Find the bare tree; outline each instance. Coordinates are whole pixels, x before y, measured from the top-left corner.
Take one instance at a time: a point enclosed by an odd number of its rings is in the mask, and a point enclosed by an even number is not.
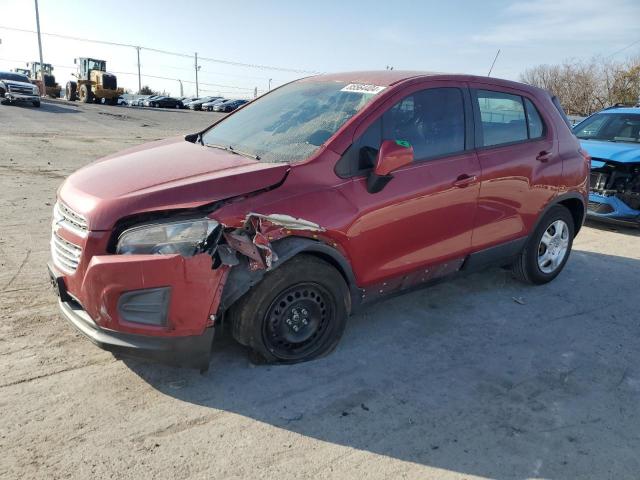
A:
[[[634,104],[640,99],[640,58],[632,59],[625,62],[615,62],[599,57],[595,57],[587,61],[581,60],[567,60],[559,65],[539,65],[525,71],[519,78],[522,82],[537,86],[548,90],[558,97],[565,110],[570,114],[586,116],[598,110],[617,103]]]

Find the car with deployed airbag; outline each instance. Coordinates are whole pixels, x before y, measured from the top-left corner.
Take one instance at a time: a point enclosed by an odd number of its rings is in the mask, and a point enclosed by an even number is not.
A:
[[[584,219],[588,192],[589,157],[579,145],[557,100],[544,90],[514,82],[475,76],[388,71],[318,75],[288,83],[241,107],[202,131],[133,147],[90,164],[70,175],[59,188],[53,214],[49,273],[63,316],[93,343],[119,355],[135,356],[207,370],[215,332],[225,323],[256,362],[293,363],[324,356],[336,347],[351,314],[386,296],[433,283],[451,275],[509,264],[516,278],[535,285],[550,282],[562,271]]]

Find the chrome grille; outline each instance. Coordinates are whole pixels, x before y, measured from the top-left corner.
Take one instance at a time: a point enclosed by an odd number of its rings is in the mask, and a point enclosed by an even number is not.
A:
[[[54,207],[53,218],[54,230],[58,227],[65,228],[82,237],[86,236],[88,229],[88,224],[85,218],[81,215],[75,212],[61,202],[57,202]]]
[[[54,264],[63,271],[67,273],[74,273],[78,266],[82,253],[82,248],[60,237],[54,229],[51,239],[51,253]]]
[[[12,84],[8,84],[8,91],[12,93],[16,93],[32,95],[33,93],[33,87],[29,87],[20,85]]]

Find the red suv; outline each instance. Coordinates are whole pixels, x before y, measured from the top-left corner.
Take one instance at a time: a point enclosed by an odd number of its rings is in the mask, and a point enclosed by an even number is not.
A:
[[[50,272],[65,317],[98,346],[117,353],[142,356],[206,370],[215,329],[223,322],[230,324],[234,337],[262,361],[287,363],[311,359],[332,350],[342,335],[348,315],[371,301],[451,275],[492,265],[512,265],[516,277],[536,285],[555,279],[567,261],[574,236],[582,226],[587,200],[589,163],[556,100],[545,91],[518,83],[483,77],[388,71],[323,75],[292,82],[249,103],[202,132],[139,146],[105,158],[74,172],[60,188],[54,212]]]

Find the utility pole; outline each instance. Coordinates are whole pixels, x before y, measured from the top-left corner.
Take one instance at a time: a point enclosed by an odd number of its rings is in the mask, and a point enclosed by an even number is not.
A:
[[[196,51],[195,53],[195,71],[196,91],[196,97],[199,97],[198,74],[199,67],[198,64],[198,55]]]
[[[35,0],[35,8],[37,28],[38,44],[39,49],[40,69],[41,81],[42,79],[44,85],[43,61],[42,46],[41,39],[40,26],[39,17],[38,0]],[[41,94],[44,92],[40,92]]]
[[[273,79],[271,78],[269,78],[268,81],[268,91],[272,90],[271,89],[271,83]]]
[[[180,86],[180,96],[182,97],[184,96],[183,89],[183,84],[181,80],[179,79],[176,80],[179,82]]]
[[[140,46],[136,47],[137,53],[137,59],[138,75],[138,79],[139,87],[138,94],[140,94],[141,88],[141,75],[140,56]]]

